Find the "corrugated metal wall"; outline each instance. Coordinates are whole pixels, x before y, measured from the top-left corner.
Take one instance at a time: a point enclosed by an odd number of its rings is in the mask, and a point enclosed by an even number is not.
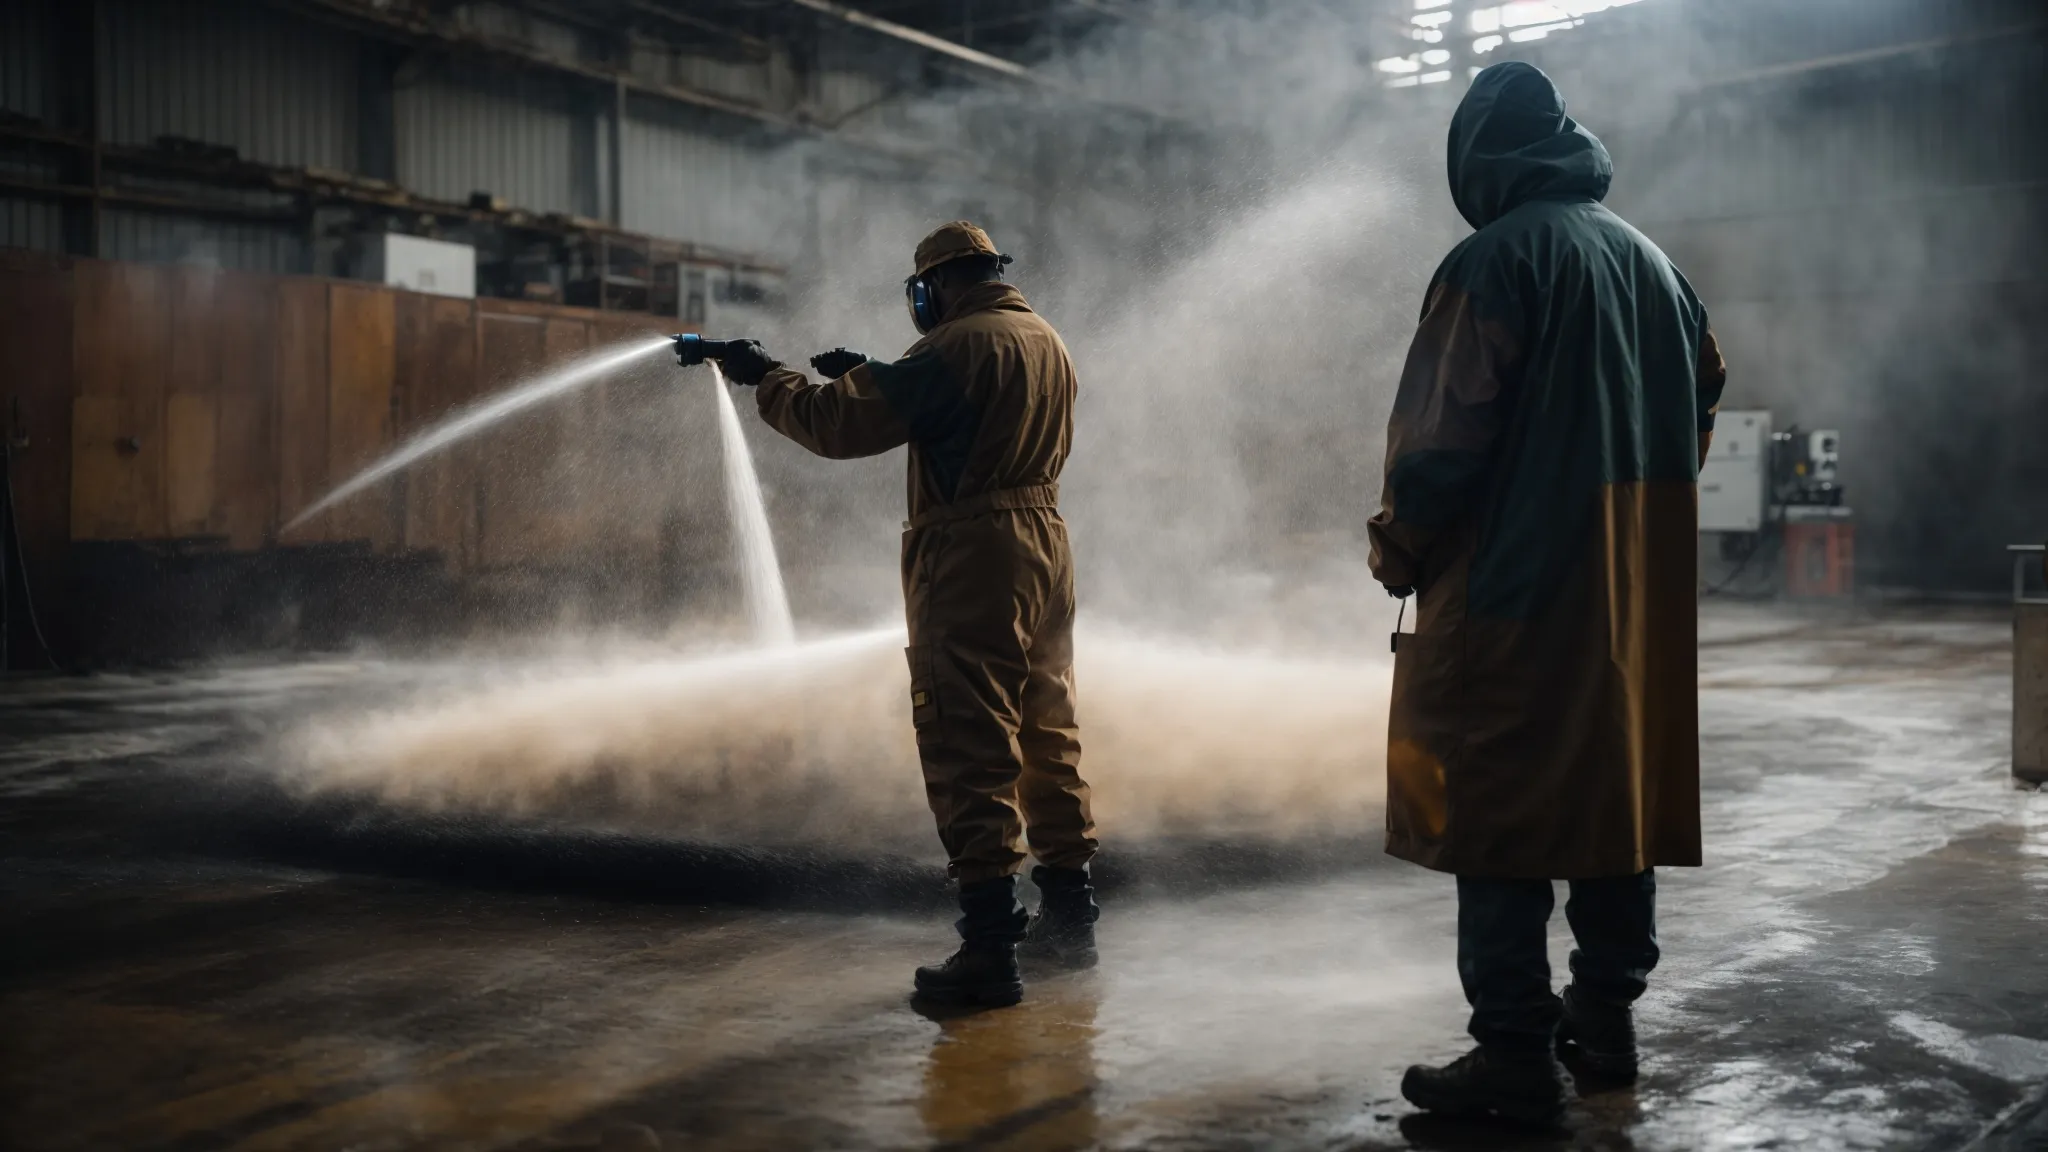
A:
[[[523,97],[517,85],[488,90],[437,77],[401,88],[396,95],[397,178],[400,184],[424,195],[459,200],[484,190],[529,210],[590,213],[596,209],[594,193],[577,194],[580,180],[588,187],[596,166],[594,146],[587,154],[589,167],[579,172],[577,136],[595,140],[595,113],[580,116],[533,100],[532,95],[554,96],[550,90]]]
[[[625,127],[624,228],[788,260],[797,257],[805,229],[809,191],[801,158],[794,148],[767,148],[756,142],[727,139],[678,127],[629,118]]]
[[[245,271],[284,273],[303,271],[309,264],[308,241],[303,231],[266,223],[206,220],[110,207],[102,214],[102,255],[109,259],[196,264]]]
[[[352,35],[285,15],[252,0],[113,0],[107,4],[101,97],[101,132],[110,143],[146,145],[165,134],[234,146],[246,158],[270,164],[354,169],[357,150],[358,43]]]
[[[0,110],[40,119],[45,113],[49,75],[45,59],[48,52],[48,3],[44,0],[8,0],[0,5]],[[55,250],[62,247],[61,212],[57,205],[43,201],[0,197],[0,246]],[[37,160],[0,160],[0,174],[19,179],[51,179],[51,166]]]
[[[27,116],[41,117],[46,96],[47,76],[45,61],[48,34],[46,4],[37,0],[8,0],[0,5],[0,108]]]
[[[257,0],[105,0],[100,128],[108,143],[146,147],[166,135],[228,145],[253,162],[359,171],[365,39]],[[393,99],[396,181],[427,196],[457,200],[484,190],[528,210],[602,216],[608,207],[607,92],[594,85],[532,72],[482,70],[428,56],[407,69]],[[791,262],[800,256],[812,209],[804,148],[748,125],[635,97],[624,130],[623,227]],[[779,109],[803,102],[827,122],[858,109],[858,128],[902,127],[897,91],[914,88],[922,74],[920,54],[866,38],[857,43],[828,41],[805,90],[784,55],[738,63],[641,45],[632,64],[640,74]],[[114,258],[209,261],[236,268],[298,272],[307,268],[309,241],[298,224],[227,223],[124,209],[109,214],[101,252]],[[10,0],[0,4],[0,107],[29,116],[42,113],[50,78],[48,24],[59,0]],[[54,249],[62,243],[58,206],[0,199],[0,244]],[[503,35],[516,14],[479,8],[472,15]],[[513,30],[541,42],[559,29],[530,20]],[[22,178],[52,179],[53,172],[21,170]]]
[[[0,246],[27,248],[45,251],[56,251],[62,249],[62,220],[60,208],[55,204],[38,201],[8,198],[0,200]]]

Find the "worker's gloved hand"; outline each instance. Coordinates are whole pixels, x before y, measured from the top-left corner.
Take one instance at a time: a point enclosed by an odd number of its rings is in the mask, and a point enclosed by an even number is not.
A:
[[[1404,600],[1414,595],[1416,591],[1415,587],[1411,585],[1391,586],[1385,586],[1388,594],[1393,598]]]
[[[864,354],[840,347],[814,356],[810,362],[811,366],[827,379],[837,379],[870,359]]]
[[[770,358],[758,341],[744,340],[729,343],[723,356],[719,358],[720,368],[726,378],[737,384],[748,386],[757,386],[770,370],[780,366],[780,362]]]

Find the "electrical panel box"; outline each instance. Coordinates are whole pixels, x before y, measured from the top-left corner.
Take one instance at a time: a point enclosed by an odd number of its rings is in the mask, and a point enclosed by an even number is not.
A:
[[[364,278],[418,292],[473,299],[476,294],[476,254],[473,246],[386,232],[374,238],[367,251]]]
[[[1810,477],[1813,481],[1833,484],[1838,482],[1839,447],[1840,433],[1835,430],[1817,430],[1809,434],[1807,453]]]
[[[1763,529],[1770,478],[1771,414],[1766,410],[1729,410],[1719,413],[1710,450],[1699,479],[1699,529],[1704,532],[1754,533]]]

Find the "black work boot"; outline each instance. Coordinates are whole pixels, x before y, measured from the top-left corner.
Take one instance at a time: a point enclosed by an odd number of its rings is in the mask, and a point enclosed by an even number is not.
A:
[[[1400,1091],[1409,1102],[1426,1111],[1452,1116],[1490,1116],[1533,1127],[1556,1127],[1563,1118],[1568,1100],[1568,1076],[1551,1050],[1522,1051],[1482,1045],[1444,1067],[1411,1066],[1404,1075]]]
[[[1631,1007],[1597,1001],[1575,985],[1565,987],[1562,996],[1562,1014],[1557,1033],[1557,1042],[1561,1052],[1571,1047],[1579,1065],[1601,1078],[1622,1083],[1632,1083],[1638,1076],[1638,1056]]]
[[[961,886],[959,896],[963,915],[955,924],[963,940],[961,947],[940,965],[919,967],[915,974],[915,998],[932,1004],[993,1007],[1013,1005],[1021,1001],[1023,988],[1015,950],[1026,925],[1026,914],[1016,895],[1015,875]]]
[[[1042,896],[1039,908],[1031,917],[1019,952],[1026,960],[1072,970],[1092,968],[1097,962],[1094,925],[1100,914],[1087,868],[1069,869],[1039,865],[1033,869],[1032,879]]]

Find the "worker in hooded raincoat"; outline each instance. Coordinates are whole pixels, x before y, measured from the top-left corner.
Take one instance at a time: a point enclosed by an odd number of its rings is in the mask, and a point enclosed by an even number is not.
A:
[[[1547,1122],[1562,1114],[1565,1079],[1552,1045],[1573,1042],[1586,1071],[1632,1080],[1637,1062],[1630,1008],[1659,957],[1653,918],[1655,867],[1701,863],[1696,648],[1697,482],[1726,373],[1703,308],[1685,279],[1654,244],[1602,204],[1613,170],[1600,140],[1572,120],[1549,77],[1526,63],[1502,63],[1479,72],[1451,121],[1447,166],[1454,203],[1476,231],[1447,256],[1431,281],[1389,422],[1381,511],[1370,522],[1373,573],[1395,596],[1417,596],[1415,632],[1398,635],[1388,748],[1388,852],[1458,877],[1458,962],[1478,1049],[1445,1068],[1410,1068],[1402,1091],[1418,1107]],[[1552,993],[1545,938],[1556,879],[1570,881],[1566,914],[1577,941],[1563,998]]]
[[[818,385],[749,344],[722,359],[724,373],[739,383],[759,385],[759,411],[768,425],[821,457],[863,457],[909,445],[908,508],[901,559],[909,637],[909,706],[930,803],[960,891],[962,948],[945,963],[916,972],[917,993],[932,1001],[1000,1005],[1022,997],[1017,953],[1069,968],[1093,965],[1097,914],[1088,866],[1097,848],[1088,787],[1081,777],[1072,657],[1075,592],[1071,547],[1057,504],[1059,478],[1070,447],[1077,375],[1061,337],[1001,275],[1008,262],[980,227],[961,221],[943,225],[919,243],[905,293],[921,339],[893,364],[836,349],[811,361],[830,382]],[[1016,891],[1027,841],[1043,901],[1028,919]]]

